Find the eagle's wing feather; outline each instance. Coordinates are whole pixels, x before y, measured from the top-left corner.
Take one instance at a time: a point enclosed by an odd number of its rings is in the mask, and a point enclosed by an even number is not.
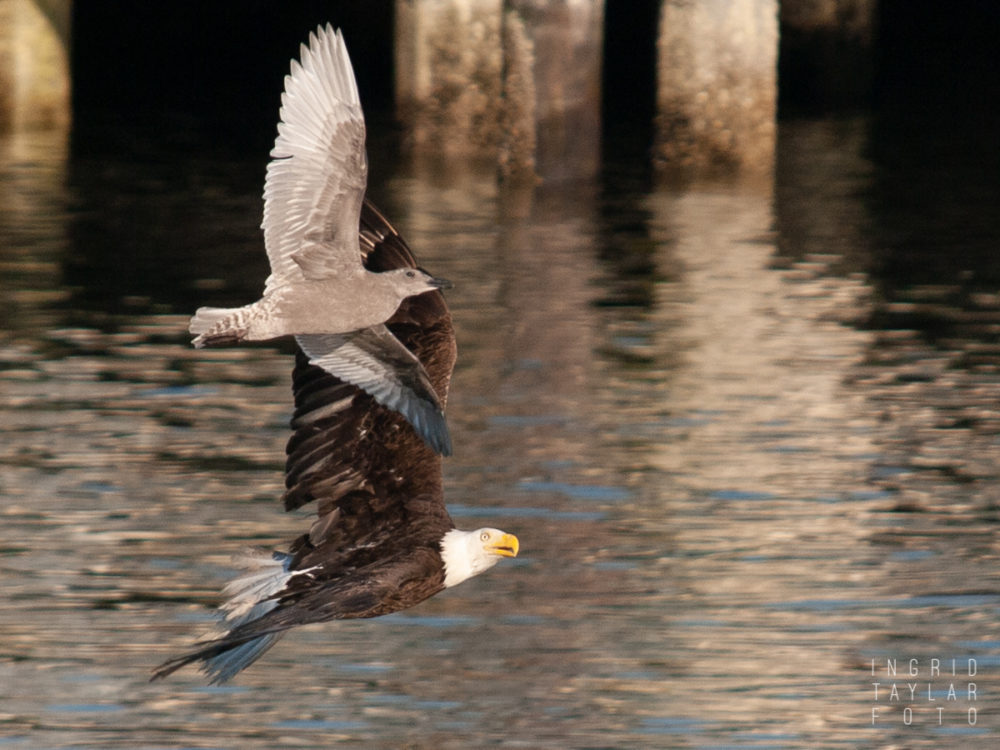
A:
[[[361,389],[370,395],[379,403],[402,414],[426,442],[437,452],[443,455],[451,455],[451,443],[443,410],[425,369],[417,358],[382,324],[346,334],[312,334],[296,336],[297,342],[312,364]]]

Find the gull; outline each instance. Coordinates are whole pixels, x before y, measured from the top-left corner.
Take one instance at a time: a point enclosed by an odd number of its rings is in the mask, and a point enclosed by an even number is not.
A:
[[[403,414],[428,444],[441,454],[450,455],[451,446],[442,406],[420,362],[384,325],[407,298],[452,286],[412,265],[375,272],[365,266],[361,221],[367,181],[364,119],[354,74],[342,34],[328,25],[310,34],[308,46],[302,44],[299,62],[293,60],[284,84],[277,135],[266,172],[262,229],[271,271],[260,300],[238,308],[201,307],[188,326],[196,348],[293,336],[313,364],[371,394],[380,403]]]

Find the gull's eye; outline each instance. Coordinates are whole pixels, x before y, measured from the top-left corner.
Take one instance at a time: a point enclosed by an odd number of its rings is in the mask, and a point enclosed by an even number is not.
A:
[[[406,276],[409,278],[415,278],[415,272],[411,270],[406,272]]]
[[[490,533],[486,531],[485,531],[481,533],[480,538],[482,542],[487,542],[490,538]]]

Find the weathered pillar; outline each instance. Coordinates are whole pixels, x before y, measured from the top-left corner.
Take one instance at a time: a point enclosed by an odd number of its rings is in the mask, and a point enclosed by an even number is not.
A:
[[[853,106],[865,101],[871,89],[873,76],[873,41],[877,0],[782,0],[780,12],[781,32],[781,51],[780,72],[783,103],[787,101],[795,106],[824,110],[841,106]]]
[[[419,153],[430,153],[452,159],[479,159],[495,163],[503,176],[537,175],[545,179],[592,173],[596,169],[599,146],[600,85],[603,6],[598,0],[398,0],[396,39],[396,99],[399,116],[410,130],[412,147]]]
[[[654,153],[660,166],[702,169],[769,170],[773,163],[777,93],[778,11],[776,0],[663,0],[658,45],[657,129]]]
[[[471,155],[496,153],[500,138],[499,124],[502,62],[500,34],[501,0],[398,0],[396,19],[396,100],[398,114],[409,130],[413,147],[419,150],[430,150],[446,156],[467,157]]]
[[[504,95],[505,113],[532,110],[535,131],[534,170],[544,179],[590,176],[597,171],[600,147],[601,68],[603,37],[603,3],[592,0],[507,0],[503,26],[505,61]],[[517,118],[508,117],[504,136],[512,171],[524,170],[517,160],[522,152],[517,146]],[[520,88],[519,79],[530,81],[530,88]]]
[[[70,87],[68,46],[70,2],[56,0],[34,2],[30,0],[0,0],[0,130],[16,130],[66,127],[70,120]]]

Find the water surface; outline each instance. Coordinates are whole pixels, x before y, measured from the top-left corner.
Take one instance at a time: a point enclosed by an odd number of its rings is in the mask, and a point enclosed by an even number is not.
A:
[[[194,352],[184,329],[197,304],[236,304],[256,297],[267,269],[258,229],[263,158],[136,135],[120,153],[67,148],[58,138],[7,135],[0,143],[0,494],[0,572],[6,604],[0,611],[0,747],[272,748],[277,746],[385,748],[757,748],[994,746],[1000,725],[1000,591],[996,571],[1000,374],[996,188],[976,177],[975,161],[955,156],[951,180],[930,192],[926,163],[873,159],[871,122],[785,123],[774,180],[651,185],[640,167],[612,162],[595,182],[498,189],[491,175],[382,163],[371,190],[430,270],[457,282],[449,294],[461,349],[448,411],[457,454],[446,462],[447,496],[459,525],[496,524],[520,536],[522,556],[414,609],[375,621],[315,625],[296,631],[229,687],[206,688],[192,670],[149,685],[148,670],[209,630],[232,554],[247,544],[281,545],[305,529],[310,511],[279,511],[292,360],[285,344]]]

